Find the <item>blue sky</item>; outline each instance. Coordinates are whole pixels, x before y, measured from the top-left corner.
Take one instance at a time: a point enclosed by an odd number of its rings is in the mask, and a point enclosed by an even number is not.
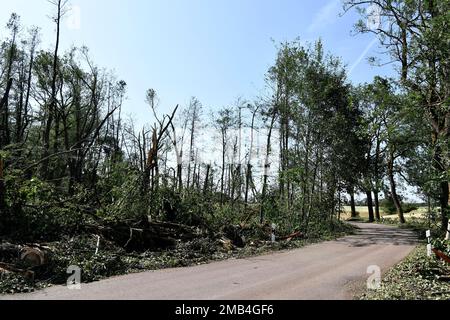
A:
[[[277,42],[299,38],[304,41],[313,41],[321,37],[326,48],[335,55],[340,56],[352,71],[350,78],[353,83],[370,81],[377,74],[390,73],[390,67],[381,68],[369,66],[365,58],[380,50],[370,35],[351,36],[352,25],[358,18],[354,11],[339,18],[342,7],[340,0],[71,0],[70,4],[75,8],[79,8],[80,25],[70,24],[73,17],[68,16],[62,30],[62,50],[73,46],[89,46],[91,57],[99,67],[114,70],[116,75],[128,83],[128,98],[125,108],[126,113],[132,114],[140,123],[151,122],[151,114],[145,103],[145,91],[149,88],[155,88],[160,96],[162,112],[167,111],[177,104],[185,105],[193,95],[197,96],[206,108],[221,107],[231,103],[239,96],[252,100],[264,91],[264,75],[275,59],[276,50],[272,39]],[[54,27],[49,17],[53,9],[47,0],[16,0],[3,2],[0,14],[0,25],[5,26],[11,12],[20,14],[24,26],[39,25],[42,29],[42,48],[51,48],[54,40]],[[2,27],[0,36],[4,38],[6,30]]]

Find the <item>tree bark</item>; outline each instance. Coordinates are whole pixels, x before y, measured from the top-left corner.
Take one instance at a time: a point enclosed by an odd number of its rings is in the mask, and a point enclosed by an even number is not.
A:
[[[351,189],[350,196],[351,213],[351,217],[353,218],[357,218],[357,214],[356,210],[355,199],[354,191],[352,190]]]
[[[27,120],[30,95],[31,91],[33,70],[34,62],[34,58],[37,40],[37,29],[34,29],[33,31],[30,54],[30,59],[28,68],[27,81],[27,88],[25,97],[24,108],[24,120],[23,118],[24,123],[21,129],[20,136],[21,142],[23,139],[23,137],[25,133],[25,129],[27,128],[28,124],[28,118]]]
[[[448,216],[447,218],[447,225],[446,240],[450,240],[450,220]],[[450,206],[450,181],[447,185],[448,193],[447,200],[448,198],[447,204],[449,208]]]
[[[374,168],[375,183],[374,190],[374,195],[375,213],[375,217],[377,221],[381,220],[379,201],[379,187],[380,183],[379,172],[380,150],[381,146],[381,142],[379,138],[380,133],[378,132],[377,138],[376,149]]]
[[[446,231],[446,238],[450,237],[449,233],[450,229],[450,223],[448,215],[449,210],[450,206],[450,194],[449,196],[450,188],[450,183],[444,181],[440,183],[442,184],[441,185],[440,205],[442,212],[441,216],[442,224],[442,229]]]
[[[254,130],[255,118],[259,108],[258,106],[253,113],[252,118],[251,126],[250,130],[251,130],[249,153],[247,167],[246,175],[245,194],[245,204],[248,204],[248,199],[249,187],[252,177],[252,163],[253,155],[254,135]]]
[[[262,191],[261,197],[260,212],[260,223],[262,224],[264,221],[264,207],[267,190],[267,185],[268,177],[270,166],[269,157],[270,159],[271,149],[271,140],[273,128],[276,120],[276,113],[274,112],[269,130],[268,137],[267,135],[266,155],[264,169],[264,173]]]
[[[366,191],[367,198],[367,202],[369,217],[369,222],[373,222],[375,221],[374,214],[373,205],[372,192],[373,191],[370,190]]]
[[[51,96],[50,101],[47,108],[47,119],[43,135],[43,151],[42,158],[47,160],[49,155],[50,141],[50,135],[54,116],[56,111],[57,105],[57,80],[58,70],[57,72],[58,64],[58,54],[60,38],[60,25],[62,14],[62,0],[58,0],[57,5],[57,15],[55,20],[56,24],[56,40],[53,58],[52,72],[51,91]],[[42,164],[41,173],[44,178],[47,178],[48,172],[49,161],[45,160]]]
[[[0,148],[2,148],[10,143],[9,117],[9,113],[8,106],[9,96],[13,81],[13,79],[9,78],[7,83],[6,90],[1,100],[0,101],[0,126],[1,124],[0,131]]]
[[[379,196],[378,191],[376,188],[374,191],[374,197],[375,213],[375,217],[377,221],[381,221],[380,209],[379,200]]]
[[[223,129],[222,131],[222,162],[221,181],[221,188],[220,201],[223,206],[224,203],[224,190],[225,168],[226,148],[226,133]]]
[[[2,157],[0,155],[0,212],[3,213],[5,212],[6,206],[6,190],[4,182],[4,165]],[[0,226],[1,228],[3,220],[1,216],[0,218]]]
[[[209,165],[208,163],[207,167],[205,179],[203,191],[204,195],[207,195],[209,187],[209,179],[211,167],[210,163]]]
[[[177,170],[176,174],[177,178],[177,185],[178,191],[182,191],[182,151],[179,150],[175,126],[172,123],[171,127],[173,132],[173,143],[176,155],[177,163]]]
[[[396,189],[396,185],[394,177],[394,168],[393,170],[394,162],[394,156],[392,151],[390,151],[390,153],[388,161],[388,176],[390,184],[391,194],[392,199],[396,208],[396,211],[399,218],[399,222],[403,224],[407,221],[405,221],[403,209]]]

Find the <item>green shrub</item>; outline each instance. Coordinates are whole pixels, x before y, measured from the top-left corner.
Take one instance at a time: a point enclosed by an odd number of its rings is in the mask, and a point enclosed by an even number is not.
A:
[[[384,211],[390,215],[396,214],[397,210],[393,201],[392,198],[388,198],[381,201],[380,202],[380,207],[382,207]],[[409,213],[418,210],[419,208],[417,205],[409,203],[402,203],[403,212],[405,213]]]
[[[405,214],[406,213],[410,213],[419,209],[419,207],[413,204],[412,204],[406,203],[408,204],[405,204],[403,208]]]

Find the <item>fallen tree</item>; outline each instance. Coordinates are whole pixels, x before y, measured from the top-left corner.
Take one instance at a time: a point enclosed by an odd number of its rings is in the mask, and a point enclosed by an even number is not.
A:
[[[101,235],[105,239],[112,242],[128,251],[143,251],[152,250],[171,249],[175,247],[178,241],[188,241],[200,236],[200,231],[193,227],[174,223],[164,222],[151,222],[146,219],[142,219],[141,221],[131,224],[124,222],[115,222],[102,225],[88,226],[88,230],[92,233]]]

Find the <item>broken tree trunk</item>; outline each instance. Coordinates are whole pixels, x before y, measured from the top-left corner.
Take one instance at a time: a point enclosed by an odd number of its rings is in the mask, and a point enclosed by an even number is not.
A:
[[[31,247],[25,246],[20,252],[20,258],[21,262],[30,267],[36,267],[41,266],[47,264],[50,251],[41,247]]]
[[[13,261],[19,262],[29,267],[35,267],[45,265],[47,262],[51,253],[50,249],[46,247],[41,246],[37,244],[19,245],[8,243],[0,243],[0,260],[12,262]]]
[[[446,240],[450,240],[450,220],[448,216],[447,217],[447,225]],[[447,208],[450,208],[450,182],[448,182],[448,204]]]
[[[302,232],[298,231],[298,232],[293,233],[287,236],[281,237],[278,239],[281,241],[291,241],[292,239],[299,238],[304,238],[304,234]]]
[[[3,168],[4,166],[2,158],[0,154],[0,212],[3,213],[6,211],[6,190],[4,181]],[[4,221],[4,217],[0,216],[0,229],[1,231]]]
[[[3,96],[0,101],[0,148],[2,148],[10,143],[9,117],[9,112],[8,107],[9,101],[9,97],[13,81],[11,77],[7,83],[5,92]]]

